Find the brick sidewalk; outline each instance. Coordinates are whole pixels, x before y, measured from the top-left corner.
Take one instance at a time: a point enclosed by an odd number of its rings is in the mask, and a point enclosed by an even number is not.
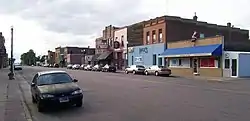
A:
[[[7,69],[1,69],[0,72],[0,121],[27,121],[26,118],[23,106],[24,103],[22,101],[21,94],[18,83],[18,79],[14,80],[8,80],[8,76],[9,70]]]

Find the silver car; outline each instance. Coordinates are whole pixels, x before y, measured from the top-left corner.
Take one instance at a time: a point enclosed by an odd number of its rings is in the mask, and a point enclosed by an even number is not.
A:
[[[148,75],[153,74],[156,76],[163,75],[170,76],[171,74],[171,70],[163,66],[152,66],[148,68],[147,68],[144,73],[146,74],[144,75]]]
[[[144,74],[144,72],[146,68],[142,65],[133,65],[125,69],[125,73],[128,74],[128,73],[139,74],[139,73]]]

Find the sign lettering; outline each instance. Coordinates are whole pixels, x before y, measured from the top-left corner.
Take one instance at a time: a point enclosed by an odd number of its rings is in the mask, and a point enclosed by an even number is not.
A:
[[[140,54],[143,53],[148,53],[148,48],[146,47],[142,48],[139,48],[139,52]]]

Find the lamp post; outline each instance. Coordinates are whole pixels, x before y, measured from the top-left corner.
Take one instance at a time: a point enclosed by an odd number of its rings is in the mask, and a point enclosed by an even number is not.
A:
[[[126,66],[130,65],[129,64],[129,59],[128,61],[129,57],[128,52],[129,54],[128,47],[129,44],[127,40],[126,45]]]
[[[85,59],[86,49],[84,49],[80,51],[83,53],[83,60],[82,64],[85,64]]]
[[[14,70],[13,66],[14,68],[13,63],[14,63],[13,60],[13,26],[11,26],[11,58],[10,61],[11,61],[10,65],[11,63],[10,67],[11,65],[10,69],[10,73],[8,74],[9,78],[9,80],[13,80],[14,78]]]

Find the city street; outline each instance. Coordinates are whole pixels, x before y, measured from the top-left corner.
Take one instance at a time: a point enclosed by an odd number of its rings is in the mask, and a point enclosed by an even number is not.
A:
[[[161,77],[115,73],[91,72],[79,70],[55,69],[57,70],[65,70],[74,78],[79,80],[78,85],[84,90],[85,100],[84,108],[70,108],[50,111],[43,113],[38,112],[35,104],[32,104],[31,97],[29,90],[29,86],[27,82],[30,82],[35,73],[39,71],[50,70],[56,70],[51,68],[35,67],[24,67],[23,71],[17,71],[16,78],[22,78],[21,86],[25,99],[34,121],[113,121],[250,121],[250,83],[246,80],[233,80],[222,82],[188,79],[180,77]]]

